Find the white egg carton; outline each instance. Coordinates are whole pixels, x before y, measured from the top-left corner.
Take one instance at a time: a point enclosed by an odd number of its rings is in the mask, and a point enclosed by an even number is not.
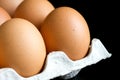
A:
[[[43,72],[40,73],[34,76],[33,76],[26,78],[23,77],[18,74],[14,69],[10,68],[1,68],[0,71],[0,80],[48,80],[52,79],[56,77],[62,77],[63,79],[67,79],[71,78],[75,76],[79,73],[81,69],[89,65],[95,64],[96,63],[103,59],[104,59],[108,58],[112,56],[113,55],[109,53],[104,46],[100,40],[96,38],[95,37],[92,41],[90,48],[90,50],[87,56],[82,59],[74,61],[73,61],[67,57],[67,56],[64,52],[60,51],[54,51],[48,54]]]

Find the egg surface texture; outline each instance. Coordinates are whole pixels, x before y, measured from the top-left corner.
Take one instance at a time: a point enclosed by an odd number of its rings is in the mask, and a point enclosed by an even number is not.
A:
[[[40,25],[44,20],[49,13],[53,10],[54,10],[54,7],[49,1],[45,0],[26,0],[22,2],[18,7],[14,15],[14,17],[17,17],[26,19],[33,23],[37,28],[39,24]]]
[[[8,13],[4,8],[0,7],[0,25],[6,21],[12,18],[10,16]]]
[[[40,33],[36,27],[30,22],[26,20],[18,18],[11,18],[13,19],[9,20],[1,25],[0,28],[0,59],[0,66],[3,67],[10,67],[12,68],[22,76],[24,77],[28,77],[36,74],[40,72],[44,63],[45,58],[46,54],[46,50],[44,42],[42,37]]]
[[[0,0],[0,6],[4,8],[10,15],[12,17],[16,9],[23,0]]]
[[[50,13],[42,24],[42,25],[40,30],[43,37],[44,38],[47,50],[47,53],[54,51],[63,51],[67,54],[69,58],[73,60],[77,60],[83,58],[87,53],[89,47],[90,39],[90,34],[88,26],[84,18],[79,12],[72,8],[68,7],[61,7],[57,8]]]

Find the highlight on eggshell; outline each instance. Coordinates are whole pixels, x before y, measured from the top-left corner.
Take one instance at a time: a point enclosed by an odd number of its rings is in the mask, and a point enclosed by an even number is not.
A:
[[[12,18],[13,16],[13,15],[16,9],[22,1],[25,1],[23,0],[0,0],[0,6],[4,8],[9,14]]]
[[[0,7],[0,25],[7,21],[7,20],[11,19],[10,15],[9,14],[4,8]]]
[[[31,22],[39,29],[40,26],[39,26],[44,20],[51,11],[55,9],[53,5],[47,0],[26,0],[24,1],[20,4],[16,10],[15,14],[14,12],[14,17],[27,19],[28,20]]]
[[[46,45],[47,53],[49,53],[53,51],[64,51],[70,59],[74,60],[78,60],[84,57],[87,53],[89,48],[90,42],[90,33],[89,28],[85,19],[78,11],[72,8],[68,7],[59,7],[57,8],[50,13],[42,24],[40,30],[41,33],[44,39]]]
[[[38,30],[32,23],[27,20],[20,18],[13,18],[3,23],[0,27],[0,66],[1,68],[6,67],[12,68],[19,74],[24,77],[29,77],[38,74],[42,69],[45,59],[46,55],[46,51],[45,44],[43,38],[41,34]]]

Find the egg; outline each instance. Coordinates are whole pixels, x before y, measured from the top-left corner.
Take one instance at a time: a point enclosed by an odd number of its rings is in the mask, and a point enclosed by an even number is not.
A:
[[[49,53],[53,51],[64,51],[70,59],[74,60],[78,60],[84,57],[87,53],[89,48],[90,40],[90,33],[88,25],[84,17],[76,10],[70,7],[59,7],[57,8],[50,13],[45,20],[41,25],[40,31],[44,39],[47,51],[47,53]]]
[[[42,69],[46,55],[46,50],[45,46],[44,41],[41,34],[35,26],[30,22],[24,19],[18,18],[13,18],[3,23],[0,27],[0,66],[3,67],[8,67],[12,68],[19,74],[24,77],[28,77],[36,74],[40,72]]]
[[[39,28],[38,25],[40,25],[44,20],[49,13],[53,10],[54,10],[54,7],[49,1],[45,0],[26,0],[24,1],[20,4],[16,10],[15,15],[14,13],[14,17],[27,19],[28,20],[34,24],[37,28]]]
[[[7,20],[11,19],[10,15],[8,13],[4,8],[0,7],[0,25],[7,21]]]
[[[23,0],[0,0],[0,6],[4,8],[10,15],[12,17],[15,11],[18,6]]]

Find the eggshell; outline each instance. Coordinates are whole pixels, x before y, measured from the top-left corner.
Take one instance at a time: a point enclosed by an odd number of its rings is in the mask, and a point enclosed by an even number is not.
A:
[[[70,58],[73,60],[77,60],[83,58],[87,54],[90,42],[90,34],[89,29],[87,23],[82,15],[76,10],[72,8],[68,7],[61,7],[57,8],[50,13],[42,24],[40,30],[43,37],[44,38],[47,50],[47,54],[48,53],[52,51],[64,51],[69,57]]]
[[[12,18],[10,16],[8,13],[4,8],[0,7],[0,25],[4,23],[6,21]]]
[[[0,6],[4,8],[10,15],[12,17],[15,11],[18,6],[23,0],[0,0]]]
[[[28,21],[24,19],[16,18],[11,18],[13,19],[9,20],[1,25],[0,30],[0,59],[3,59],[0,62],[0,66],[9,67],[13,68],[17,72],[22,76],[24,77],[28,77],[36,74],[40,72],[44,63],[45,58],[46,54],[46,50],[44,42],[42,37],[40,33],[36,27],[31,23]],[[4,63],[5,62],[7,63]],[[3,63],[5,64],[2,64]]]
[[[18,7],[14,15],[14,17],[17,17],[26,19],[33,23],[37,28],[39,24],[40,25],[44,20],[49,13],[53,10],[54,10],[54,7],[49,1],[45,0],[26,0],[22,2]]]

